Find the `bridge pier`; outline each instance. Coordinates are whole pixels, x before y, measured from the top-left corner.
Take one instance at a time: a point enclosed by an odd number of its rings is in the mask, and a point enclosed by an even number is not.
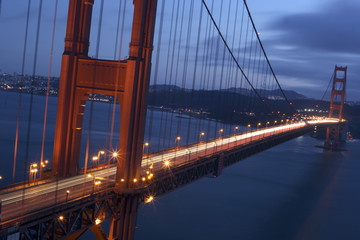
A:
[[[137,213],[139,205],[139,197],[135,196],[130,196],[122,201],[119,214],[114,216],[111,220],[109,235],[108,240],[130,240],[134,239],[135,229],[136,227]]]

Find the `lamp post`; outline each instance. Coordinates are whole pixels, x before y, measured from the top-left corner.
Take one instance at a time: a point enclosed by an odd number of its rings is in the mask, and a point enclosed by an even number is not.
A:
[[[179,145],[181,138],[180,136],[179,136],[175,138],[175,147],[177,147],[177,143]]]
[[[148,154],[149,148],[149,142],[145,142],[143,146],[143,154],[149,155]],[[146,152],[145,150],[146,147]]]
[[[188,156],[187,158],[187,155],[185,161],[188,159],[190,162],[190,154],[191,154],[190,150],[186,149],[185,148],[186,153]]]
[[[99,157],[97,156],[93,156],[92,160],[93,160],[94,163],[95,161],[97,166],[99,162]]]
[[[219,136],[220,138],[224,130],[222,129],[220,129],[219,132]]]
[[[236,133],[236,131],[240,128],[237,126],[235,126],[234,131],[234,136]]]
[[[37,163],[34,163],[30,165],[29,181],[34,180],[36,179],[36,175],[38,171],[37,167],[38,167]]]
[[[40,178],[42,178],[42,173],[43,175],[44,168],[46,168],[46,164],[47,165],[49,161],[47,160],[43,161],[45,162],[41,161],[40,164]]]
[[[115,150],[112,154],[112,159],[115,159],[117,161],[118,156],[118,152],[116,151]]]
[[[98,165],[100,160],[101,155],[104,155],[105,153],[105,151],[101,150],[99,151],[98,152],[98,156],[97,154],[98,160]]]
[[[101,183],[101,181],[99,180],[100,181],[96,181],[96,176],[93,174],[89,174],[86,176],[94,178],[93,179],[93,194],[95,191],[95,186],[102,184]],[[98,177],[98,179],[103,179],[104,178]]]
[[[215,152],[217,150],[217,146],[216,142],[213,142],[215,148]],[[213,152],[214,154],[214,151]]]
[[[269,126],[267,125],[271,123],[269,122],[268,120],[266,123],[266,128]]]
[[[67,203],[68,199],[70,192],[68,189],[66,192],[66,201]]]
[[[199,138],[199,142],[201,142],[203,137],[205,134],[204,132],[201,132]]]
[[[258,123],[257,126],[257,131],[261,125],[261,123]]]
[[[252,126],[249,124],[248,123],[246,130],[246,132],[248,132],[248,128]]]

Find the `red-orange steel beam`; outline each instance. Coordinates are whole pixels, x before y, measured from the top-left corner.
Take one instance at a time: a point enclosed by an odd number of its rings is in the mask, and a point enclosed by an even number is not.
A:
[[[346,82],[347,76],[347,67],[341,67],[335,66],[333,83],[331,95],[330,109],[329,114],[329,118],[338,118],[340,122],[342,119],[343,109],[345,97]],[[329,148],[334,149],[339,145],[340,139],[341,126],[339,125],[327,128],[327,134],[325,144],[325,146]],[[340,96],[340,102],[335,102],[336,96]]]

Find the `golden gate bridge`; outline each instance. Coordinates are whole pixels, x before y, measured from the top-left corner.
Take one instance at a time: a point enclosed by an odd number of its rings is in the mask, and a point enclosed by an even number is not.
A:
[[[298,114],[293,103],[286,95],[279,82],[267,56],[246,2],[226,0],[218,6],[214,1],[177,1],[133,0],[129,54],[127,58],[122,57],[126,11],[129,7],[126,1],[120,1],[113,60],[99,59],[99,53],[104,7],[104,1],[98,1],[100,9],[95,57],[88,57],[94,0],[70,0],[69,5],[64,52],[62,57],[52,161],[44,159],[44,150],[49,91],[48,81],[41,154],[40,162],[34,163],[29,161],[29,142],[31,137],[33,89],[30,94],[30,106],[26,139],[23,181],[0,188],[0,239],[77,239],[90,228],[97,239],[134,239],[137,211],[140,205],[152,202],[156,198],[209,175],[220,176],[223,169],[247,157],[319,128],[327,128],[326,148],[334,149],[339,145],[344,99],[347,67],[335,67],[329,117],[304,117]],[[112,96],[109,111],[105,148],[91,156],[90,147],[94,102],[87,105],[88,99],[100,94]],[[39,0],[37,25],[31,90],[34,88],[43,1]],[[15,177],[18,148],[21,99],[20,93],[14,156],[13,180]],[[51,74],[53,45],[58,1],[55,5],[48,80]],[[30,5],[29,1],[25,34],[22,76],[24,72]],[[85,107],[90,107],[88,130],[83,128]],[[86,141],[85,158],[84,164],[80,162],[81,141]],[[119,138],[118,142],[113,138],[116,121],[120,120]],[[110,218],[109,234],[105,233],[100,223]],[[160,119],[155,119],[155,110],[147,111],[149,105],[158,107]],[[163,83],[163,90],[155,91],[159,83]],[[120,107],[120,117],[116,120],[116,109]],[[83,130],[87,131],[86,140],[82,140]],[[151,83],[155,90],[149,91]]]

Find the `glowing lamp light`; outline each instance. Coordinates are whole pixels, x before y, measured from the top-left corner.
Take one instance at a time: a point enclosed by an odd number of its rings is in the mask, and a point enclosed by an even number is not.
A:
[[[2,178],[2,176],[0,176],[0,181]]]
[[[104,151],[100,151],[100,154],[105,154],[105,152]]]
[[[147,142],[144,143],[145,146],[149,146],[149,143]]]
[[[49,161],[47,160],[45,160],[45,164],[48,164]]]
[[[164,162],[165,166],[169,166],[170,164],[171,163],[167,160]]]
[[[99,158],[96,156],[95,155],[92,159],[93,161],[97,161]]]
[[[149,197],[145,199],[145,203],[149,203],[153,201],[154,199],[154,197],[153,196],[149,196]]]
[[[118,156],[118,153],[116,152],[115,152],[111,155],[115,158],[119,157]]]
[[[95,221],[96,226],[97,225],[101,223],[101,220],[97,218]]]
[[[135,179],[134,177],[133,182],[136,183],[137,181],[136,177]]]
[[[124,179],[121,179],[121,182],[124,182]]]
[[[65,192],[68,194],[71,192],[68,190]]]
[[[204,136],[206,134],[203,132],[201,132],[201,136]]]
[[[91,174],[86,175],[89,177],[90,177],[94,176]]]
[[[147,179],[144,177],[142,177],[142,181],[145,181]]]
[[[31,165],[34,167],[37,167],[37,164],[35,163]]]
[[[59,220],[63,221],[62,220],[65,218],[63,216],[59,216]]]

